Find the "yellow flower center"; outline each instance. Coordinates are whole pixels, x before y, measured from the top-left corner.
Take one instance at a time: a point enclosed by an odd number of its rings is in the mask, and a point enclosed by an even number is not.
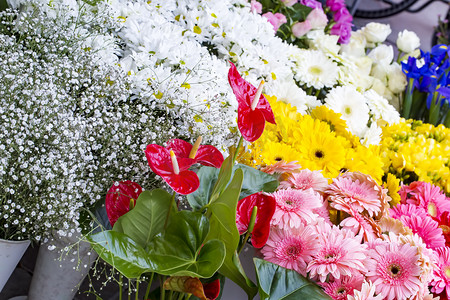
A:
[[[448,277],[450,280],[450,266],[449,266],[447,267],[446,267],[444,272],[447,278]]]
[[[434,203],[429,203],[427,209],[428,209],[428,213],[433,217],[437,217],[437,209]]]
[[[321,68],[318,66],[312,66],[309,68],[309,72],[312,74],[317,76],[322,74],[322,68]]]

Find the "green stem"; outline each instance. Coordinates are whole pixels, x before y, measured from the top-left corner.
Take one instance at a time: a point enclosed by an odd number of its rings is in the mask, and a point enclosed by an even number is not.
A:
[[[174,291],[172,290],[170,290],[169,297],[170,300],[172,300],[173,295]]]
[[[234,162],[236,161],[237,156],[239,152],[240,147],[242,146],[243,140],[243,136],[241,135],[237,146],[235,150],[235,152],[233,158],[233,163],[232,163],[234,166]]]
[[[402,115],[405,119],[408,119],[410,115],[412,100],[412,89],[413,91],[414,78],[410,78],[408,84],[407,92],[405,97],[404,102],[403,108]]]
[[[432,99],[430,106],[429,115],[429,123],[432,124],[436,126],[438,120],[440,108],[440,100],[439,93],[437,92],[435,92]]]
[[[444,122],[444,125],[448,128],[450,128],[450,110],[448,110],[445,118],[443,124]]]
[[[178,297],[178,300],[182,300],[184,298],[185,294],[181,292],[180,293]]]
[[[186,300],[188,300],[190,298],[192,294],[189,294],[186,296]]]
[[[397,63],[399,63],[400,64],[402,56],[403,56],[403,52],[399,50],[397,59]]]
[[[123,278],[122,274],[120,274],[119,281],[119,300],[122,300],[122,292],[123,294],[122,288],[123,282]]]
[[[246,234],[247,235],[245,235],[241,245],[240,244],[237,250],[238,255],[240,254],[243,249],[249,238],[251,233],[248,230]]]
[[[148,284],[145,295],[144,299],[148,299],[148,298],[150,291],[153,279],[155,273],[151,273],[151,276],[149,281]]]
[[[138,278],[136,283],[136,287],[135,300],[139,300],[138,294],[139,296],[139,290],[140,278]]]
[[[172,196],[171,201],[168,212],[167,213],[164,225],[164,229],[166,229],[166,227],[167,227],[170,215],[170,213],[174,205],[176,192],[174,192]]]
[[[160,287],[161,293],[160,298],[161,300],[165,300],[165,291],[164,286],[165,276],[162,276],[161,274],[160,279]]]
[[[131,283],[129,278],[128,281],[128,300],[131,300]]]

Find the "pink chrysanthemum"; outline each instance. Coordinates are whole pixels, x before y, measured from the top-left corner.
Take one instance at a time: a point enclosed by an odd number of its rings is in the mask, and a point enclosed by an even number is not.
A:
[[[326,294],[327,294],[334,300],[347,300],[347,295],[353,295],[355,290],[361,289],[364,278],[361,274],[360,276],[344,277],[340,278],[330,282],[320,284],[324,290]]]
[[[383,300],[383,296],[380,294],[376,296],[375,295],[375,286],[369,281],[370,282],[365,281],[362,286],[362,287],[360,291],[354,290],[354,294],[352,297],[351,295],[346,299],[349,300]]]
[[[321,196],[310,189],[305,191],[301,190],[286,189],[277,191],[273,195],[275,198],[277,206],[271,222],[272,225],[278,226],[286,229],[291,228],[298,228],[303,222],[307,223],[312,222],[316,215],[312,211],[313,209],[321,207],[323,202]]]
[[[417,216],[411,215],[413,216],[402,216],[400,219],[404,225],[411,229],[413,233],[417,233],[421,237],[425,243],[429,248],[433,249],[445,246],[445,238],[443,234],[442,230],[437,222],[427,215],[425,217]]]
[[[266,245],[261,250],[265,260],[279,265],[286,268],[294,270],[306,277],[306,267],[318,250],[317,234],[314,231],[311,226],[306,226],[300,225],[300,228],[284,229],[277,227],[272,227]]]
[[[327,232],[319,232],[320,250],[314,258],[308,265],[307,271],[308,271],[311,278],[317,278],[324,283],[329,275],[336,279],[338,279],[344,276],[351,276],[366,271],[363,262],[366,258],[366,250],[365,245],[360,243],[360,239],[356,238],[350,231],[340,229],[336,227],[331,227],[321,224],[319,230],[330,228]]]
[[[390,300],[397,299],[405,299],[418,293],[422,284],[419,278],[421,270],[418,264],[419,255],[416,247],[406,244],[399,244],[391,242],[384,242],[379,243],[368,251],[370,258],[366,260],[366,264],[368,271],[366,274],[367,279],[372,281],[376,288],[376,292],[382,294],[384,299]]]
[[[426,211],[421,207],[417,206],[413,204],[399,204],[389,210],[390,217],[394,218],[395,219],[399,219],[403,216],[407,216],[409,217],[414,215],[415,216],[426,217],[427,215]]]
[[[435,250],[435,251],[438,256],[437,268],[435,268],[434,273],[434,278],[431,283],[432,286],[431,291],[434,293],[439,294],[445,290],[447,295],[447,298],[450,299],[450,247],[443,247]]]
[[[446,211],[450,211],[450,202],[440,188],[431,184],[426,182],[417,181],[412,183],[408,186],[402,186],[399,192],[401,196],[402,203],[407,203],[414,204],[418,206],[423,208],[430,216],[434,218],[438,218],[442,213]]]
[[[315,192],[323,193],[328,185],[328,181],[321,173],[321,171],[311,171],[308,169],[303,169],[298,173],[294,173],[286,180],[281,182],[279,186],[280,189],[291,188],[305,190],[312,188]]]
[[[371,217],[377,214],[381,211],[381,202],[379,192],[381,192],[381,187],[377,186],[374,181],[364,180],[365,177],[361,176],[356,176],[356,174],[350,173],[344,173],[344,174],[334,179],[332,184],[329,185],[326,191],[331,201],[332,201],[331,206],[341,211],[340,205],[335,205],[335,199],[341,198],[357,211],[362,213],[365,209]]]

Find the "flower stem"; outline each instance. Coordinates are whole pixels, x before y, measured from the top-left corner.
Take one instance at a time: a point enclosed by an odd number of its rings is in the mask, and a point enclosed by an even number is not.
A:
[[[178,300],[182,300],[184,298],[185,294],[181,292],[180,293],[178,297]]]
[[[160,300],[165,300],[165,292],[164,285],[165,277],[161,275],[160,278],[160,289],[161,291]]]
[[[239,152],[240,147],[242,146],[243,140],[243,136],[241,135],[237,146],[235,150],[235,152],[233,158],[233,164],[234,166],[234,162],[236,161],[237,156]]]
[[[128,281],[128,300],[131,300],[131,283],[129,278]]]
[[[139,292],[139,288],[140,278],[138,278],[136,282],[136,287],[135,300],[139,300],[139,296],[138,298]]]
[[[120,274],[119,279],[119,300],[122,300],[122,290],[123,280],[123,276],[124,275]]]
[[[148,298],[150,291],[153,279],[155,273],[151,273],[151,276],[149,280],[145,295],[144,299],[148,299]]]
[[[172,196],[168,212],[167,213],[164,225],[164,228],[165,230],[168,224],[169,219],[171,210],[174,205],[175,198],[176,192],[174,192]]]
[[[432,99],[430,106],[429,115],[429,123],[435,126],[436,126],[438,120],[440,108],[440,100],[439,93],[437,92],[435,92]]]
[[[245,235],[241,245],[240,244],[237,250],[238,256],[241,253],[250,236],[251,233],[248,230],[247,233]]]
[[[406,119],[408,119],[410,114],[412,101],[412,93],[414,81],[414,78],[410,78],[409,81],[406,95],[404,100],[402,113],[402,117],[403,117]]]

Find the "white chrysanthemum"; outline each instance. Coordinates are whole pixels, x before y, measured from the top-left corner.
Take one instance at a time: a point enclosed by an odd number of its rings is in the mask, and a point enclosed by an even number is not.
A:
[[[369,119],[369,109],[366,103],[365,97],[353,87],[349,86],[344,86],[342,87],[336,87],[329,92],[325,100],[327,107],[338,113],[342,113],[342,119],[346,120],[349,130],[354,134],[362,138]]]
[[[297,80],[309,86],[319,89],[326,87],[333,87],[337,82],[339,68],[337,64],[327,57],[323,52],[316,50],[300,50],[295,57],[297,67],[295,76]]]
[[[377,120],[381,119],[385,121],[389,124],[397,123],[400,119],[400,116],[397,110],[393,106],[389,104],[388,100],[381,96],[374,90],[370,89],[364,93],[367,103],[373,117]]]

